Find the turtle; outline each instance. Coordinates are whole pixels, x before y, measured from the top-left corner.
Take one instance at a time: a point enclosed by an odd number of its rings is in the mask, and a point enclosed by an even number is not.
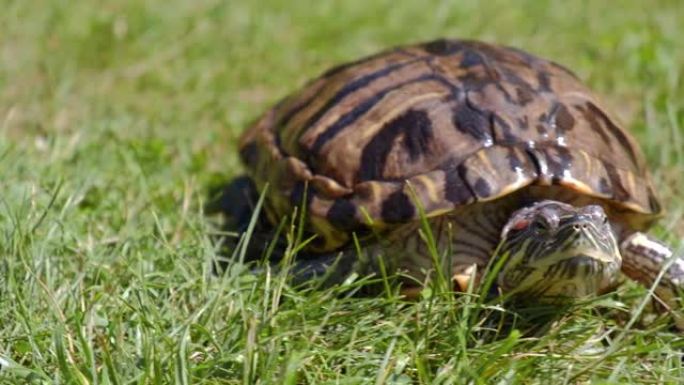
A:
[[[300,271],[329,272],[340,277],[359,270],[377,272],[379,266],[403,273],[405,293],[421,287],[437,270],[449,275],[457,288],[481,281],[481,273],[494,261],[502,261],[494,282],[501,292],[545,302],[560,298],[583,298],[612,288],[622,274],[647,286],[655,285],[655,294],[672,308],[679,307],[679,292],[684,284],[684,260],[668,246],[646,232],[663,214],[645,158],[636,141],[591,90],[572,71],[559,64],[516,48],[473,40],[443,39],[392,48],[327,70],[262,114],[239,138],[239,155],[247,172],[230,186],[228,207],[242,231],[253,212],[255,199],[264,191],[264,218],[247,258],[259,259],[274,228],[297,209],[301,215],[309,241],[297,262]],[[427,223],[442,257],[435,262],[420,230]],[[366,258],[360,258],[356,245],[361,245]]]

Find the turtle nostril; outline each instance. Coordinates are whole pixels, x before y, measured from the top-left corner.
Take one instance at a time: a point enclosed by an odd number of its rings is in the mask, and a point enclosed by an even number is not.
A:
[[[575,232],[579,232],[581,231],[588,230],[589,228],[589,224],[585,223],[576,223],[578,224],[573,224],[572,227]]]

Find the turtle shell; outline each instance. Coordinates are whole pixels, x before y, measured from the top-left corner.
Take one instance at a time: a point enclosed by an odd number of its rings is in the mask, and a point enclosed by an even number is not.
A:
[[[310,230],[320,235],[313,247],[318,251],[334,250],[349,241],[351,232],[385,229],[415,220],[423,214],[434,217],[476,202],[491,201],[529,186],[557,186],[601,200],[621,213],[627,227],[643,229],[661,212],[643,156],[635,141],[606,110],[596,96],[567,68],[516,49],[474,41],[438,40],[427,43],[400,47],[330,69],[265,113],[241,138],[240,154],[259,190],[268,184],[267,213],[274,222],[291,213],[294,207],[304,207]]]

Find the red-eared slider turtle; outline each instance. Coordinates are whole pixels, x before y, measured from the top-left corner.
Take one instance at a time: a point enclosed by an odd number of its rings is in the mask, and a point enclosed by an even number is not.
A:
[[[356,255],[353,234],[363,243],[367,253],[421,281],[434,266],[427,246],[418,231],[423,213],[430,221],[439,250],[450,250],[441,267],[458,280],[475,265],[481,273],[492,258],[507,257],[496,282],[501,289],[540,299],[559,296],[580,297],[611,287],[619,272],[648,286],[653,283],[673,251],[644,233],[662,213],[644,158],[636,142],[609,113],[599,99],[567,68],[516,49],[467,40],[440,40],[401,47],[332,68],[266,112],[242,137],[239,150],[249,176],[234,185],[247,192],[252,183],[257,193],[269,185],[264,207],[269,223],[276,224],[292,213],[294,208],[304,206],[307,231],[317,236],[307,247],[308,257],[299,264],[320,268],[334,255]],[[676,260],[657,285],[657,294],[672,305],[684,278],[684,261]],[[338,271],[352,271],[354,258],[343,259]],[[246,206],[235,199],[233,211],[244,217]]]

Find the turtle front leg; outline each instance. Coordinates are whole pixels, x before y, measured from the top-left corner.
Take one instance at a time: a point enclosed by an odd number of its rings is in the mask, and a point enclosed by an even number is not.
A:
[[[322,283],[322,287],[329,287],[333,285],[341,283],[354,272],[357,267],[358,256],[351,249],[338,252],[332,252],[316,255],[306,255],[296,259],[293,264],[290,270],[292,281],[295,285],[301,284],[305,282],[320,279],[325,279]]]
[[[644,233],[636,232],[623,240],[620,246],[622,257],[622,271],[630,278],[641,283],[647,287],[651,287],[664,267],[669,264],[669,268],[664,273],[655,289],[655,293],[673,312],[677,328],[684,331],[684,318],[681,313],[684,308],[684,302],[681,296],[684,291],[684,256],[676,256],[676,260],[669,263],[674,252],[669,247],[660,241]]]

